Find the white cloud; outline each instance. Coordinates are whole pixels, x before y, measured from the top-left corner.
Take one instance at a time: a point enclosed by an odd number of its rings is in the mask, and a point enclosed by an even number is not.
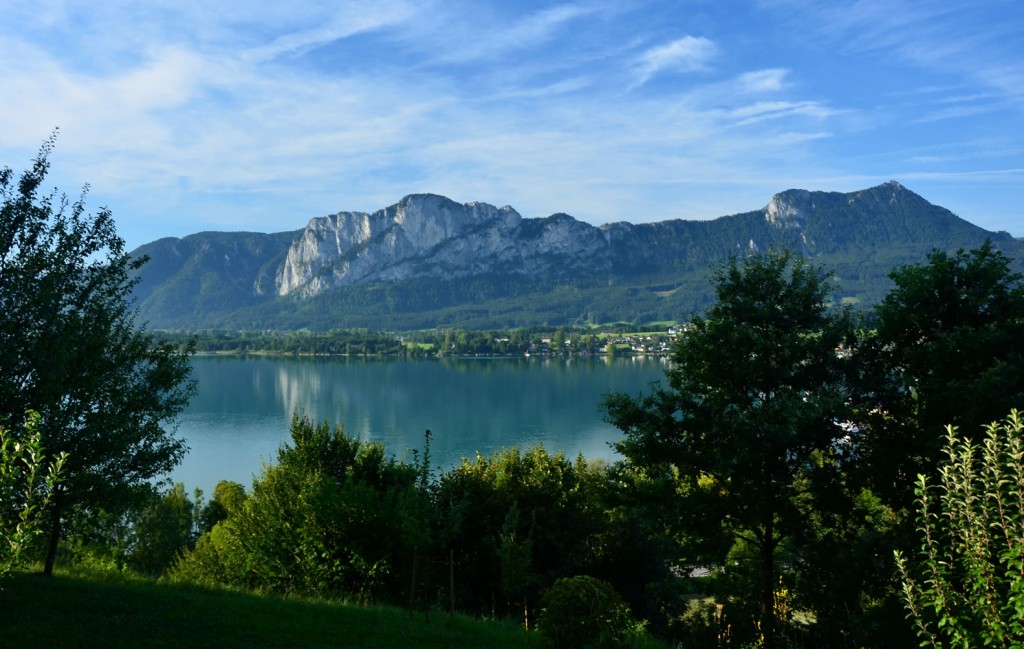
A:
[[[420,61],[435,66],[482,64],[492,63],[519,52],[530,51],[541,47],[563,33],[572,22],[597,13],[598,9],[575,4],[557,5],[537,12],[511,18],[488,9],[485,3],[472,3],[471,8],[452,3],[438,3],[429,10],[421,10],[414,21],[407,21],[394,39],[409,51],[417,52]]]
[[[338,12],[327,17],[326,23],[277,36],[270,43],[253,48],[244,53],[243,58],[250,61],[257,62],[273,59],[283,55],[298,53],[359,34],[400,24],[411,17],[415,12],[411,7],[402,4],[380,7],[372,7],[364,4],[354,5],[341,4]]]
[[[993,134],[1019,104],[1024,81],[1011,46],[971,61],[971,74],[927,73],[907,62],[917,49],[901,49],[899,35],[926,44],[949,25],[914,22],[913,5],[896,0],[895,16],[882,28],[870,21],[886,19],[878,2],[857,2],[841,25],[815,28],[827,6],[818,3],[799,6],[813,12],[794,43],[792,25],[774,15],[722,23],[729,11],[707,2],[701,23],[667,0],[628,10],[612,3],[563,3],[533,11],[509,3],[382,0],[325,4],[297,0],[258,11],[240,0],[234,5],[183,0],[111,1],[93,12],[49,5],[45,26],[27,14],[0,27],[1,147],[12,166],[27,155],[7,156],[11,144],[33,153],[55,125],[62,127],[56,154],[74,185],[90,181],[97,201],[163,228],[156,237],[227,226],[278,232],[335,209],[378,209],[414,190],[511,205],[533,217],[563,211],[594,221],[717,215],[761,204],[782,186],[850,190],[899,176],[898,169],[951,172],[1019,167],[1020,147],[998,159],[984,146],[969,164],[941,164],[926,157],[956,150],[907,149],[905,133],[914,118],[914,146],[948,140],[952,127],[965,126],[960,137],[1014,143],[1012,127]],[[865,69],[844,88],[827,71],[836,50]],[[958,122],[984,106],[1000,106],[983,120]],[[649,8],[679,17],[678,27],[650,17]],[[804,35],[821,51],[821,60],[808,61]],[[685,84],[648,82],[688,74]],[[918,76],[909,84],[898,76],[910,67]],[[671,40],[664,29],[694,34]],[[324,56],[303,56],[324,45]],[[934,129],[926,120],[949,119]],[[623,92],[647,83],[643,93]]]
[[[952,106],[928,112],[922,116],[911,121],[914,124],[923,124],[953,119],[957,119],[990,113],[1003,107],[998,104],[987,104],[962,105]]]
[[[768,92],[776,92],[786,87],[786,79],[790,71],[783,68],[773,68],[743,73],[737,80],[737,84],[741,92],[754,94]]]
[[[527,17],[499,35],[498,41],[523,48],[530,47],[551,37],[558,28],[577,18],[593,13],[593,9],[575,5],[559,5]]]
[[[958,84],[991,89],[1020,109],[1024,108],[1024,69],[1021,65],[1020,26],[1024,21],[1024,11],[1019,0],[972,1],[930,0],[859,0],[853,3],[824,3],[813,0],[761,0],[761,6],[774,9],[782,7],[791,18],[792,29],[798,30],[809,43],[817,42],[822,48],[833,48],[864,59],[863,66],[875,65],[883,58],[888,65],[896,63],[957,80]]]
[[[706,38],[687,35],[669,43],[646,50],[638,59],[637,68],[638,79],[633,87],[642,85],[658,74],[665,72],[685,73],[705,70],[709,61],[717,55],[718,50],[714,42]]]
[[[550,84],[519,89],[511,89],[500,92],[489,98],[494,100],[520,98],[544,98],[576,92],[584,89],[592,85],[592,81],[587,78],[569,78]]]
[[[746,126],[769,120],[774,120],[794,116],[803,116],[819,120],[835,115],[834,111],[816,102],[811,101],[793,102],[782,101],[778,102],[760,102],[729,111],[730,118],[740,118],[735,122],[735,126]]]

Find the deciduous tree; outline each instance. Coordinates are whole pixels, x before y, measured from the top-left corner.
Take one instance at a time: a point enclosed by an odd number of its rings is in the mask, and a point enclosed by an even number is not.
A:
[[[872,480],[872,489],[899,507],[909,507],[914,495],[909,487],[919,473],[933,474],[942,446],[941,431],[948,425],[956,426],[964,437],[979,439],[987,424],[1014,408],[1024,408],[1024,286],[1021,275],[1011,270],[1010,259],[987,242],[977,249],[950,254],[936,249],[928,255],[927,263],[903,266],[890,274],[896,285],[877,307],[877,333],[869,349],[876,364],[868,370],[875,383],[874,411],[863,452]]]
[[[199,539],[193,551],[186,551],[171,573],[178,579],[281,592],[341,596],[370,600],[394,600],[409,587],[408,561],[425,530],[417,529],[417,512],[426,504],[416,489],[417,468],[386,456],[382,444],[360,441],[326,422],[314,424],[308,418],[295,415],[291,424],[291,444],[280,447],[276,465],[266,466],[245,499],[226,508],[227,516]]]
[[[117,233],[110,211],[104,208],[92,215],[86,212],[85,191],[74,203],[56,192],[41,193],[55,139],[51,137],[44,145],[30,168],[18,177],[8,168],[0,169],[0,350],[0,418],[17,427],[28,409],[39,411],[42,442],[50,454],[68,453],[62,480],[54,494],[45,573],[51,573],[66,517],[98,508],[116,509],[131,498],[137,487],[145,486],[173,468],[187,450],[183,440],[173,435],[171,425],[194,391],[188,358],[190,351],[158,343],[136,323],[131,304],[132,276],[146,261],[130,257]]]

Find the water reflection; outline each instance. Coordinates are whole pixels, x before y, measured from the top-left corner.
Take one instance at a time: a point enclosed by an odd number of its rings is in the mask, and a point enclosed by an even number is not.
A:
[[[200,391],[182,418],[180,430],[192,451],[172,477],[209,494],[218,479],[231,479],[249,486],[265,461],[273,462],[279,445],[288,440],[288,425],[293,412],[305,413],[317,421],[328,419],[359,439],[384,442],[389,453],[410,460],[412,449],[422,449],[424,430],[433,430],[432,454],[435,466],[446,468],[478,452],[488,455],[504,446],[531,446],[542,442],[549,449],[595,457],[612,458],[608,442],[618,438],[620,433],[602,420],[598,405],[605,392],[616,391],[635,394],[662,377],[664,366],[658,359],[447,359],[436,361],[245,357],[195,357],[193,364]]]

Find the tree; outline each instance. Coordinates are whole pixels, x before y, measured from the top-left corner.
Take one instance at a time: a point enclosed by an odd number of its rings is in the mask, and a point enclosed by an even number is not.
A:
[[[504,449],[489,457],[478,455],[473,459],[466,459],[440,477],[434,496],[439,524],[438,545],[452,552],[455,560],[461,567],[459,601],[464,609],[479,613],[494,610],[497,595],[504,595],[505,612],[529,609],[537,603],[540,592],[559,578],[577,574],[592,557],[592,541],[602,527],[601,512],[595,511],[594,500],[600,478],[581,457],[574,463],[560,453],[549,454],[541,445],[524,450],[516,448]]]
[[[20,441],[16,441],[10,431],[0,428],[0,579],[6,576],[20,563],[33,538],[40,533],[41,519],[57,481],[65,458],[59,455],[47,468],[38,430],[38,414],[31,412],[26,422],[26,433]]]
[[[924,475],[919,475],[916,490],[918,501],[917,521],[921,544],[918,562],[912,562],[897,551],[896,558],[903,581],[904,598],[923,646],[944,647],[1024,647],[1024,424],[1015,409],[1002,423],[991,422],[980,445],[948,426],[943,456],[937,472],[941,483],[934,488]]]
[[[574,576],[559,579],[542,595],[542,610],[538,626],[544,646],[562,649],[584,649],[591,648],[641,646],[644,624],[634,620],[629,608],[612,585],[605,581],[588,576]]]
[[[240,509],[246,498],[244,486],[237,482],[222,480],[215,486],[212,498],[200,511],[198,525],[200,533],[210,532],[215,525],[228,517],[232,513]]]
[[[909,507],[914,496],[908,486],[919,473],[933,474],[943,441],[938,431],[951,424],[969,438],[978,439],[987,424],[1015,407],[1024,409],[1024,286],[1021,275],[1010,271],[1011,260],[987,242],[977,249],[950,254],[934,249],[925,264],[903,266],[889,274],[896,284],[877,307],[877,332],[868,350],[876,363],[868,373],[879,380],[874,387],[876,404],[863,451],[871,473],[872,489],[901,508]]]
[[[142,573],[157,576],[163,573],[174,561],[179,554],[187,549],[196,538],[194,514],[196,503],[187,495],[183,483],[178,482],[164,494],[153,494],[146,506],[133,516],[132,527],[132,545],[128,553],[128,564]]]
[[[29,409],[38,411],[42,443],[52,455],[68,454],[61,481],[53,495],[45,573],[51,574],[66,517],[102,508],[117,509],[148,488],[150,482],[172,469],[187,449],[169,427],[194,392],[189,359],[191,344],[182,349],[158,342],[136,324],[131,304],[132,276],[147,260],[128,255],[107,208],[87,215],[84,200],[86,192],[74,203],[58,193],[40,194],[56,136],[44,143],[31,168],[16,179],[10,168],[0,169],[0,350],[0,418],[17,427]]]
[[[366,600],[399,601],[399,593],[408,593],[409,573],[402,571],[425,530],[419,529],[418,517],[425,504],[416,488],[417,468],[386,456],[380,443],[360,441],[326,422],[314,425],[308,418],[295,415],[291,424],[291,444],[279,448],[277,465],[266,466],[249,494],[226,509],[227,517],[198,539],[194,549],[185,552],[170,573],[178,579],[279,592],[351,597]]]
[[[752,558],[753,591],[744,594],[759,604],[760,629],[765,647],[776,647],[776,592],[779,576],[776,557],[786,539],[806,521],[796,503],[807,475],[828,464],[818,460],[836,453],[845,431],[835,422],[844,420],[846,390],[843,345],[850,343],[852,327],[847,313],[828,310],[829,283],[823,272],[786,251],[730,259],[714,276],[717,301],[702,318],[697,316],[673,353],[674,367],[666,372],[669,390],[655,385],[651,393],[636,399],[619,393],[607,396],[604,405],[609,420],[626,434],[616,447],[630,463],[679,482],[678,493],[688,500],[691,518],[685,524],[705,534],[724,535],[753,552],[734,555]],[[720,554],[704,558],[723,567],[726,557]],[[730,546],[707,543],[710,552]]]

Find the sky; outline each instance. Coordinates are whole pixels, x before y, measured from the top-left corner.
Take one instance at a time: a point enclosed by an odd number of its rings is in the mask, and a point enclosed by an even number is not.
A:
[[[705,219],[762,208],[774,194],[790,188],[850,192],[893,180],[979,226],[1024,237],[1024,6],[1020,0],[604,0],[569,2],[518,0],[350,0],[344,1],[38,0],[5,4],[0,33],[0,165],[24,171],[46,139],[59,128],[47,184],[76,199],[88,183],[87,206],[109,208],[129,249],[156,239],[210,230],[276,232],[301,229],[311,218],[343,211],[375,211],[420,191],[514,208],[528,219],[564,212],[589,223]]]

